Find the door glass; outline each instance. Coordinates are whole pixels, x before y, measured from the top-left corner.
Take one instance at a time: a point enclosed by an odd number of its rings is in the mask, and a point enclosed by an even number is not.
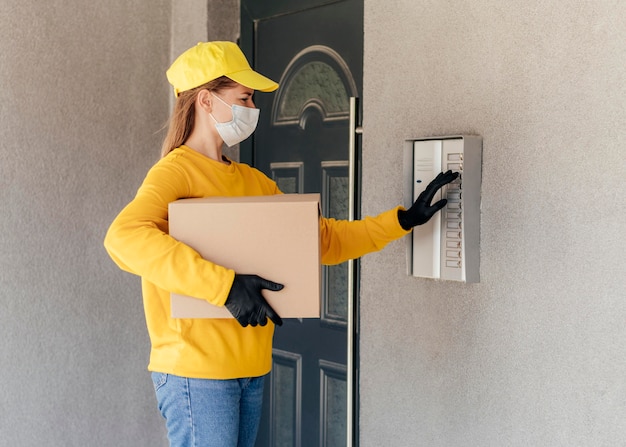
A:
[[[300,437],[299,429],[300,405],[300,391],[301,357],[296,354],[273,350],[273,369],[271,377],[271,410],[272,414],[271,423],[271,446],[296,446]]]
[[[345,402],[347,394],[346,383],[346,370],[345,366],[328,362],[320,361],[321,376],[322,404],[322,445],[327,446],[340,447],[346,445],[346,407]]]
[[[349,111],[349,97],[343,82],[336,70],[327,63],[319,61],[306,62],[314,56],[313,51],[325,51],[321,49],[311,49],[311,53],[306,55],[295,62],[301,66],[292,67],[284,92],[278,103],[278,108],[275,123],[283,123],[292,122],[298,120],[303,107],[310,98],[315,98],[323,106],[327,116],[345,116]]]
[[[323,267],[323,279],[325,290],[322,306],[322,321],[326,324],[343,326],[347,325],[348,301],[348,266],[346,262],[341,264]],[[322,199],[324,216],[337,219],[348,219],[348,195],[349,191],[348,178],[348,163],[344,161],[332,162],[322,162]]]
[[[273,180],[276,181],[278,187],[284,194],[297,193],[301,193],[303,190],[303,162],[275,162],[270,164],[271,171]]]

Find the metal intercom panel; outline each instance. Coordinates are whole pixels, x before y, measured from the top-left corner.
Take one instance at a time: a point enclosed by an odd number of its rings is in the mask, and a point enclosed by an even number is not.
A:
[[[482,138],[478,136],[446,136],[409,140],[405,142],[404,159],[405,189],[405,206],[409,208],[419,195],[440,172],[451,170],[460,174],[455,181],[443,187],[433,199],[433,203],[443,198],[447,198],[447,205],[424,225],[415,227],[407,244],[407,259],[408,273],[413,276],[474,283],[479,281],[480,255],[480,196],[482,169]]]

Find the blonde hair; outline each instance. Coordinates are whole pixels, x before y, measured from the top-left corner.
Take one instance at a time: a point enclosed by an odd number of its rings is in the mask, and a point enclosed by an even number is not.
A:
[[[219,91],[226,88],[234,87],[237,83],[227,77],[223,76],[207,83],[189,90],[179,93],[174,106],[169,122],[168,130],[163,143],[161,151],[161,159],[173,150],[182,145],[188,138],[194,126],[195,101],[199,92],[204,89],[211,91]]]

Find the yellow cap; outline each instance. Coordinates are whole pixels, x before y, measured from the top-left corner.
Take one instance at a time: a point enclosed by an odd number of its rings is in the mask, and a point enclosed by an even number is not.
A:
[[[273,91],[278,88],[278,84],[270,79],[252,70],[241,49],[234,42],[220,41],[202,42],[184,52],[175,60],[166,73],[168,81],[174,88],[174,92],[176,96],[180,93],[202,85],[221,76],[225,76],[240,84],[252,89],[267,92]]]

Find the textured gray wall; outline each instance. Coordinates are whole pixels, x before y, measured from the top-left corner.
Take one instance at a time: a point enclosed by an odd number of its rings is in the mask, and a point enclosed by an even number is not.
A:
[[[2,397],[0,401],[0,446],[167,446],[164,425],[157,409],[147,368],[149,349],[142,308],[139,279],[119,270],[107,256],[101,244],[107,228],[118,211],[131,199],[147,170],[158,158],[172,95],[164,75],[174,55],[206,38],[235,39],[239,16],[237,1],[220,2],[219,16],[209,13],[206,0],[154,1],[87,3],[75,0],[3,2],[0,18],[0,257],[0,335]]]
[[[626,3],[610,0],[549,2],[530,0],[508,2],[481,0],[466,2],[365,0],[363,213],[373,214],[402,201],[402,141],[411,137],[472,133],[484,136],[482,205],[481,284],[467,285],[406,277],[403,241],[363,259],[361,318],[361,446],[609,446],[626,445],[626,188]]]
[[[168,444],[146,369],[149,349],[142,308],[139,279],[120,271],[110,260],[101,245],[107,227],[124,204],[131,199],[148,167],[158,158],[161,128],[167,117],[169,91],[163,74],[169,63],[170,1],[160,0],[89,2],[74,0],[28,0],[16,2],[3,1],[0,17],[0,150],[0,350],[1,366],[0,446],[156,446]]]

